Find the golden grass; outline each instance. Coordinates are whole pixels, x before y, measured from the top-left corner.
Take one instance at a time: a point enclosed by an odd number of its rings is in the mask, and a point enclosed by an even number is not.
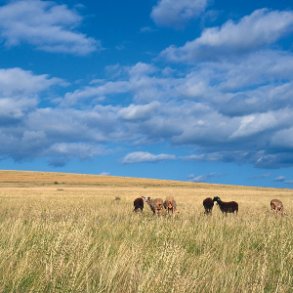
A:
[[[2,171],[0,178],[0,292],[108,292],[114,293],[141,292],[145,293],[176,292],[238,292],[293,292],[293,277],[292,190],[279,189],[250,188],[233,186],[198,184],[170,181],[52,173],[8,172]],[[166,197],[170,195],[176,197],[179,213],[174,217],[154,217],[147,206],[143,214],[133,214],[132,200],[139,195]],[[233,199],[239,201],[239,215],[223,216],[216,206],[211,217],[203,215],[202,200],[207,196],[212,196],[216,194],[226,200]],[[269,201],[273,198],[280,198],[283,202],[288,214],[285,218],[274,215],[269,211]],[[115,196],[122,198],[119,202],[114,201]]]

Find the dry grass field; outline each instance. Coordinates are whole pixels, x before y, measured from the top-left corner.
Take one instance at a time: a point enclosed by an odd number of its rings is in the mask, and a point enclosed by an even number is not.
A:
[[[189,183],[171,181],[136,179],[106,176],[0,171],[0,292],[90,292],[127,293],[216,292],[220,293],[261,292],[293,292],[293,190],[274,189]],[[147,205],[142,214],[132,213],[134,198],[141,195],[159,197],[174,196],[177,201],[178,213],[175,217],[164,216],[160,217],[153,216]],[[235,200],[239,202],[239,214],[224,216],[220,212],[216,205],[212,216],[204,216],[202,202],[205,197],[218,195],[224,200]],[[273,214],[270,210],[269,203],[272,198],[280,198],[283,202],[288,215],[283,217]],[[121,201],[114,201],[115,196],[120,196]]]

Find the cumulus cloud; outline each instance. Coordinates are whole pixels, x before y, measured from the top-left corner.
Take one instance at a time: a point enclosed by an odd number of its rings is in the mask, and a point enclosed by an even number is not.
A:
[[[52,90],[55,86],[65,84],[62,80],[54,77],[50,77],[46,74],[38,75],[20,68],[12,68],[8,69],[0,69],[0,137],[1,141],[0,152],[0,158],[12,158],[18,161],[41,157],[48,157],[51,165],[60,166],[73,157],[81,159],[88,158],[101,153],[101,148],[97,142],[102,139],[98,134],[83,125],[85,123],[82,118],[84,114],[74,110],[66,110],[62,111],[56,108],[40,108],[39,104],[42,98],[46,96],[46,91]],[[88,125],[94,118],[94,114],[89,113],[86,118]]]
[[[245,116],[240,118],[239,126],[236,131],[231,134],[231,138],[250,136],[257,133],[258,135],[263,132],[278,127],[282,127],[292,124],[292,109],[283,109],[283,110],[271,112],[254,114]]]
[[[130,88],[129,87],[129,83],[124,81],[119,81],[113,82],[111,81],[107,82],[108,81],[100,83],[102,84],[86,86],[85,88],[78,89],[72,92],[67,92],[61,102],[62,106],[72,106],[81,103],[92,101],[96,102],[108,95],[114,95],[121,94],[129,92]]]
[[[154,100],[159,100],[169,95],[169,97],[173,97],[178,94],[176,88],[180,80],[160,76],[156,76],[158,72],[157,68],[148,64],[139,62],[130,67],[123,68],[122,71],[120,68],[117,70],[125,72],[124,79],[119,79],[114,81],[108,80],[100,80],[97,82],[92,82],[88,85],[80,89],[65,94],[64,99],[60,102],[62,106],[73,106],[82,103],[91,105],[91,102],[96,102],[101,97],[111,97],[126,94],[131,94],[131,96],[136,103],[144,104],[148,104]]]
[[[277,50],[258,50],[260,51],[253,52],[245,56],[240,56],[235,60],[226,60],[219,63],[209,63],[204,65],[208,67],[209,72],[214,71],[212,78],[220,82],[219,86],[223,90],[242,92],[248,88],[252,94],[254,89],[261,86],[262,90],[272,89],[280,91],[282,86],[286,86],[286,82],[291,81],[293,73],[293,56],[291,53]],[[265,85],[270,85],[274,87],[265,87]],[[267,95],[272,93],[266,92]],[[224,74],[225,78],[222,77]]]
[[[23,96],[28,95],[33,95],[37,93],[47,89],[51,86],[62,82],[62,80],[57,78],[50,78],[47,74],[40,75],[36,75],[29,71],[18,68],[9,68],[7,69],[0,69],[0,94],[3,98],[3,96],[12,96],[19,95]]]
[[[51,143],[56,142],[92,142],[97,143],[110,141],[118,138],[122,139],[122,128],[124,129],[123,135],[126,137],[124,125],[113,127],[116,125],[117,121],[116,113],[117,109],[109,106],[97,107],[96,109],[86,110],[78,110],[69,108],[65,109],[55,108],[48,108],[38,109],[32,112],[27,116],[26,123],[27,127],[38,131],[42,130],[50,136]]]
[[[251,53],[236,60],[222,60],[220,63],[216,62],[203,63],[192,68],[178,86],[178,81],[173,83],[177,85],[177,93],[182,97],[209,103],[221,113],[227,116],[242,116],[257,112],[267,112],[271,110],[277,110],[286,107],[293,107],[293,102],[291,95],[293,85],[292,81],[293,73],[291,65],[293,65],[293,58],[292,54],[278,51],[265,50]]]
[[[175,27],[181,27],[204,11],[208,4],[208,0],[183,0],[179,1],[175,0],[160,0],[157,5],[152,8],[151,16],[155,23],[160,26]]]
[[[32,109],[21,118],[21,123],[11,126],[0,122],[0,139],[3,141],[0,147],[0,151],[1,157],[13,158],[18,161],[39,158],[46,158],[52,166],[62,166],[73,159],[85,160],[105,153],[102,143],[106,141],[113,140],[119,131],[112,133],[108,136],[107,127],[107,122],[99,123],[99,117],[92,112],[78,111],[70,109],[65,110],[45,108],[47,109]]]
[[[38,49],[43,51],[67,53],[77,55],[86,55],[101,48],[101,46],[99,42],[75,30],[82,20],[81,16],[75,11],[71,10],[65,5],[59,5],[51,1],[30,0],[22,1],[10,1],[5,5],[0,7],[0,37],[8,47],[15,46],[22,44],[29,44],[34,46]]]
[[[291,93],[293,86],[292,80],[293,70],[293,56],[288,53],[269,50],[255,52],[236,60],[227,60],[220,63],[212,62],[199,64],[178,77],[176,70],[169,70],[169,75],[165,75],[165,68],[161,70],[147,64],[139,63],[129,68],[123,68],[119,67],[118,72],[125,72],[120,78],[115,75],[115,80],[101,80],[93,82],[86,86],[66,94],[61,102],[63,106],[73,106],[81,104],[91,106],[98,103],[102,100],[107,101],[108,98],[119,97],[119,95],[128,95],[134,99],[130,102],[134,105],[137,103],[142,105],[151,103],[155,100],[162,101],[184,99],[188,99],[210,104],[223,114],[230,116],[240,116],[255,112],[265,112],[272,109],[276,110],[284,105],[292,105]]]
[[[157,162],[167,160],[173,160],[176,158],[175,155],[165,154],[154,154],[147,152],[133,152],[128,154],[123,158],[122,162],[125,164],[142,163],[153,162]]]
[[[251,52],[272,44],[288,34],[292,33],[293,15],[293,11],[272,11],[265,9],[260,9],[247,16],[243,17],[240,21],[236,22],[229,20],[220,27],[208,28],[202,32],[201,36],[192,41],[189,41],[181,47],[170,46],[161,53],[161,56],[171,61],[193,63],[202,60],[216,60],[225,57],[232,57],[239,54]]]
[[[16,98],[12,99],[6,98],[0,98],[0,125],[2,126],[6,126],[17,123],[20,123],[25,113],[26,113],[31,109],[35,108],[37,104],[37,100],[35,99],[30,99]]]
[[[64,142],[62,143],[57,143],[52,145],[48,150],[49,164],[56,167],[60,167],[64,166],[67,162],[73,158],[83,160],[91,158],[100,155],[104,152],[101,147],[94,144],[74,142],[70,143]]]
[[[121,162],[126,163],[149,162],[177,159],[200,161],[220,161],[252,164],[257,167],[270,168],[292,166],[293,162],[291,134],[293,122],[292,114],[292,85],[293,72],[290,66],[293,61],[291,54],[282,52],[265,51],[245,56],[238,62],[228,60],[217,63],[204,63],[181,70],[179,75],[174,67],[167,76],[164,70],[149,64],[138,63],[130,67],[122,68],[123,74],[110,79],[95,80],[71,92],[65,93],[58,104],[41,108],[39,102],[47,92],[64,81],[45,75],[36,75],[23,69],[0,71],[0,126],[0,140],[5,141],[0,148],[1,156],[19,160],[34,157],[47,157],[51,165],[60,166],[75,157],[82,159],[100,155],[99,150],[110,146],[124,145],[127,154]],[[162,154],[154,154],[146,152],[132,152],[133,148],[160,143],[168,147]],[[168,154],[170,149],[185,149],[190,155],[173,156]],[[255,66],[255,60],[259,60],[259,66]],[[19,83],[13,77],[21,79]],[[16,148],[21,142],[22,148]],[[106,97],[101,101],[100,96]]]
[[[127,107],[120,109],[119,112],[118,112],[121,117],[126,120],[133,121],[145,119],[149,118],[154,112],[154,111],[160,107],[160,103],[158,102],[153,102],[148,104],[142,105],[136,105],[132,104]]]
[[[290,66],[293,61],[291,54],[277,51],[266,50],[255,53],[251,53],[240,60],[227,60],[220,63],[214,62],[204,63],[188,69],[179,75],[176,70],[165,76],[164,69],[160,70],[152,65],[141,63],[136,64],[132,67],[122,69],[123,73],[120,78],[116,76],[114,81],[100,80],[74,92],[66,94],[66,98],[75,96],[71,103],[61,105],[64,107],[81,103],[83,109],[77,116],[71,112],[65,116],[70,118],[74,121],[80,121],[80,127],[75,124],[73,128],[84,134],[95,133],[103,141],[119,142],[123,141],[130,145],[140,145],[156,143],[167,143],[172,145],[185,146],[199,150],[197,154],[189,156],[181,156],[182,159],[197,160],[236,162],[240,163],[245,162],[266,168],[289,165],[284,159],[285,154],[282,148],[288,150],[291,141],[280,138],[293,124],[291,115],[293,106],[291,97],[293,72]],[[107,105],[102,106],[97,102],[91,105],[96,93],[103,94],[107,97],[127,96],[131,98],[131,103],[113,106]],[[95,126],[93,131],[87,131],[88,125]],[[90,119],[82,118],[84,111]],[[258,67],[254,66],[258,60]],[[91,139],[95,136],[90,134]],[[60,121],[65,118],[60,117]]]
[[[29,71],[24,70],[20,68],[10,68],[6,69],[0,69],[0,125],[6,125],[13,123],[20,122],[24,115],[38,106],[40,92],[41,93],[56,85],[61,85],[64,83],[61,79],[50,77],[46,74],[40,75],[36,75]]]

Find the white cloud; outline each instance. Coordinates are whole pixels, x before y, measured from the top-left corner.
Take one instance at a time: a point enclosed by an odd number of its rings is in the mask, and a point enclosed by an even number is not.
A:
[[[153,162],[157,162],[167,160],[173,160],[176,158],[175,155],[165,154],[154,154],[147,152],[132,152],[134,153],[130,153],[125,156],[122,161],[125,164],[140,163]]]
[[[173,137],[172,140],[175,143],[179,144],[210,145],[208,144],[220,145],[229,141],[229,137],[237,128],[239,122],[234,118],[227,117],[218,113],[215,109],[210,109],[205,113],[199,113],[195,114],[196,112],[192,115],[192,111],[189,113],[182,114],[178,117],[179,124],[178,122],[178,127],[180,127],[181,131],[178,135]],[[185,110],[181,108],[181,112]],[[180,109],[179,107],[178,113]]]
[[[94,103],[102,97],[124,94],[131,94],[131,96],[136,103],[147,104],[155,100],[159,100],[167,96],[172,97],[176,96],[178,93],[177,86],[181,83],[180,79],[160,77],[155,75],[160,72],[157,68],[151,65],[140,62],[130,67],[127,67],[123,69],[128,75],[123,76],[124,80],[118,80],[112,81],[106,80],[92,81],[89,86],[67,93],[62,101],[60,102],[62,106],[73,106],[73,105],[86,102],[90,105],[92,100]],[[115,66],[116,69],[119,66]],[[119,71],[121,71],[120,67]]]
[[[84,88],[75,90],[75,91],[67,93],[66,94],[61,102],[61,105],[66,106],[73,106],[74,104],[87,102],[92,101],[96,102],[98,100],[104,99],[105,96],[110,95],[114,95],[126,93],[130,91],[130,86],[129,82],[123,81],[117,81],[115,82],[107,81],[101,84],[93,86],[87,86]]]
[[[56,84],[61,84],[64,82],[60,79],[56,78],[50,78],[47,74],[40,75],[36,75],[29,71],[24,70],[20,68],[10,68],[6,69],[0,69],[0,98],[4,96],[13,96],[18,95],[22,96],[29,95],[33,95],[39,92],[47,89],[52,86]]]
[[[249,161],[262,166],[272,151],[269,146],[274,147],[270,140],[276,132],[292,125],[291,81],[293,76],[293,72],[290,66],[293,60],[292,56],[283,52],[264,51],[246,56],[239,61],[224,61],[220,63],[204,63],[188,69],[184,74],[177,75],[176,70],[165,76],[164,69],[160,70],[154,66],[142,63],[136,64],[132,67],[122,70],[129,75],[122,75],[120,80],[115,77],[115,81],[101,80],[74,93],[65,94],[67,98],[75,95],[75,99],[80,102],[83,109],[78,115],[66,114],[74,121],[80,121],[80,126],[75,124],[74,128],[85,135],[91,132],[86,130],[89,125],[95,126],[93,131],[102,141],[117,142],[122,141],[132,145],[140,145],[165,142],[176,145],[184,145],[201,150],[196,157],[180,157],[183,159],[217,161]],[[120,94],[127,95],[131,100],[130,104],[111,106],[91,105],[90,93],[104,93],[105,101],[114,94],[118,100]],[[278,164],[278,157],[275,155],[266,161],[271,165]],[[93,119],[81,119],[83,111]],[[256,142],[257,148],[252,147]],[[254,65],[258,61],[259,67]]]
[[[292,122],[292,109],[282,109],[282,110],[271,112],[254,114],[245,116],[240,118],[239,126],[236,131],[232,133],[231,138],[237,138],[251,136],[255,134],[260,134],[264,131],[273,130],[277,127],[282,127],[286,126]]]
[[[139,78],[142,76],[146,76],[156,72],[158,69],[154,66],[153,65],[141,62],[139,62],[134,65],[128,68],[129,75],[133,78]]]
[[[27,112],[31,109],[35,108],[37,105],[37,100],[35,99],[13,98],[15,99],[4,98],[0,98],[0,119],[1,125],[7,124],[14,123],[21,120],[26,112]]]
[[[268,84],[273,85],[274,88],[280,88],[280,84],[274,84],[275,82],[291,80],[293,75],[293,55],[282,51],[270,50],[258,50],[260,51],[253,52],[245,56],[241,56],[235,60],[228,60],[217,63],[213,63],[205,64],[205,66],[209,71],[213,71],[214,78],[220,82],[219,86],[222,90],[239,91],[240,88],[242,92],[247,88],[253,90],[259,86],[263,86]]]
[[[52,154],[52,152],[55,156],[59,156],[67,158],[68,156],[70,157],[74,155],[76,157],[82,159],[90,158],[100,154],[104,151],[98,146],[94,144],[89,144],[78,142],[73,142],[71,143],[65,142],[61,143],[56,143],[51,146],[48,150],[48,153]]]
[[[100,155],[105,154],[105,152],[103,148],[96,144],[80,142],[59,142],[61,143],[56,143],[52,145],[41,154],[48,158],[49,165],[56,167],[61,167],[67,164],[71,160],[88,160]]]
[[[272,167],[290,165],[293,161],[293,156],[288,155],[292,147],[291,137],[293,104],[291,100],[293,72],[290,67],[293,57],[289,54],[268,51],[264,53],[251,54],[240,61],[224,61],[220,64],[214,63],[204,63],[181,71],[171,70],[167,77],[163,70],[141,62],[123,70],[124,74],[111,80],[94,80],[86,86],[64,95],[63,103],[40,108],[39,101],[54,89],[54,85],[63,84],[62,80],[43,75],[39,75],[20,69],[0,70],[0,139],[4,141],[0,148],[0,155],[18,159],[46,156],[52,165],[57,166],[63,165],[77,154],[79,159],[87,158],[89,154],[99,155],[95,148],[123,145],[128,153],[123,159],[123,163],[154,162],[178,158],[186,160],[247,162],[262,167]],[[134,148],[155,143],[177,148],[184,147],[192,156],[181,155],[176,157],[167,153],[155,154],[144,152],[132,152]],[[259,67],[252,64],[259,57]],[[105,96],[103,103],[97,99],[101,96]],[[254,83],[247,76],[253,76]],[[21,148],[11,147],[20,144]]]
[[[20,68],[11,68],[7,69],[0,69],[0,117],[1,125],[7,125],[13,123],[20,122],[24,115],[37,107],[39,100],[40,94],[45,91],[56,85],[61,85],[65,83],[62,80],[57,78],[51,77],[45,74],[41,75],[36,75],[29,71],[26,71]]]
[[[266,9],[261,9],[255,11],[251,14],[242,18],[239,22],[228,21],[220,27],[209,28],[204,30],[201,35],[201,36],[192,41],[190,41],[181,47],[171,46],[164,50],[160,55],[171,61],[178,62],[196,62],[200,60],[213,60],[221,58],[225,56],[230,58],[241,53],[247,53],[274,43],[280,39],[293,31],[293,11],[270,11]]]
[[[22,1],[11,1],[5,5],[0,7],[0,36],[4,41],[5,45],[9,47],[24,44],[30,44],[43,51],[68,53],[78,55],[86,55],[100,48],[99,42],[81,33],[75,31],[75,27],[79,25],[82,19],[75,11],[71,10],[65,5],[59,5],[51,1],[30,0]]]
[[[120,137],[120,134],[122,126],[113,127],[117,122],[117,117],[116,113],[117,109],[105,106],[107,107],[99,107],[95,110],[84,110],[52,108],[39,109],[29,114],[26,118],[26,126],[30,129],[38,131],[44,131],[49,136],[51,143],[64,142],[88,142],[97,143],[114,140],[116,138]]]
[[[193,182],[206,182],[213,178],[221,176],[218,174],[213,172],[211,173],[210,173],[202,175],[192,175],[194,174],[189,175],[189,180]]]
[[[157,5],[152,8],[151,16],[155,23],[160,26],[177,27],[181,27],[204,11],[208,3],[208,0],[160,0]]]
[[[142,105],[136,105],[132,104],[127,107],[123,108],[118,112],[121,117],[126,120],[132,121],[150,118],[154,113],[154,111],[160,107],[160,104],[157,102],[151,102],[153,103]]]

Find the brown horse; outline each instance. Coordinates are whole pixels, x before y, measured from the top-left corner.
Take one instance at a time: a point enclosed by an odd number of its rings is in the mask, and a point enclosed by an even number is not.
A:
[[[134,210],[132,211],[136,212],[140,212],[138,211],[142,212],[144,208],[144,199],[141,197],[137,198],[136,198],[133,203],[134,207]]]
[[[176,208],[177,206],[176,202],[173,197],[167,197],[164,202],[163,204],[165,209],[167,210],[168,214],[174,214],[176,212]]]
[[[270,203],[271,210],[282,215],[286,214],[285,213],[284,210],[283,202],[278,199],[272,199]]]
[[[163,202],[164,201],[160,198],[151,199],[150,197],[149,197],[145,199],[146,203],[149,205],[151,210],[152,210],[153,214],[157,215],[161,215],[164,207]]]
[[[213,205],[214,207],[214,202],[212,198],[209,197],[203,200],[203,205],[205,210],[205,214],[208,215],[212,213]]]

